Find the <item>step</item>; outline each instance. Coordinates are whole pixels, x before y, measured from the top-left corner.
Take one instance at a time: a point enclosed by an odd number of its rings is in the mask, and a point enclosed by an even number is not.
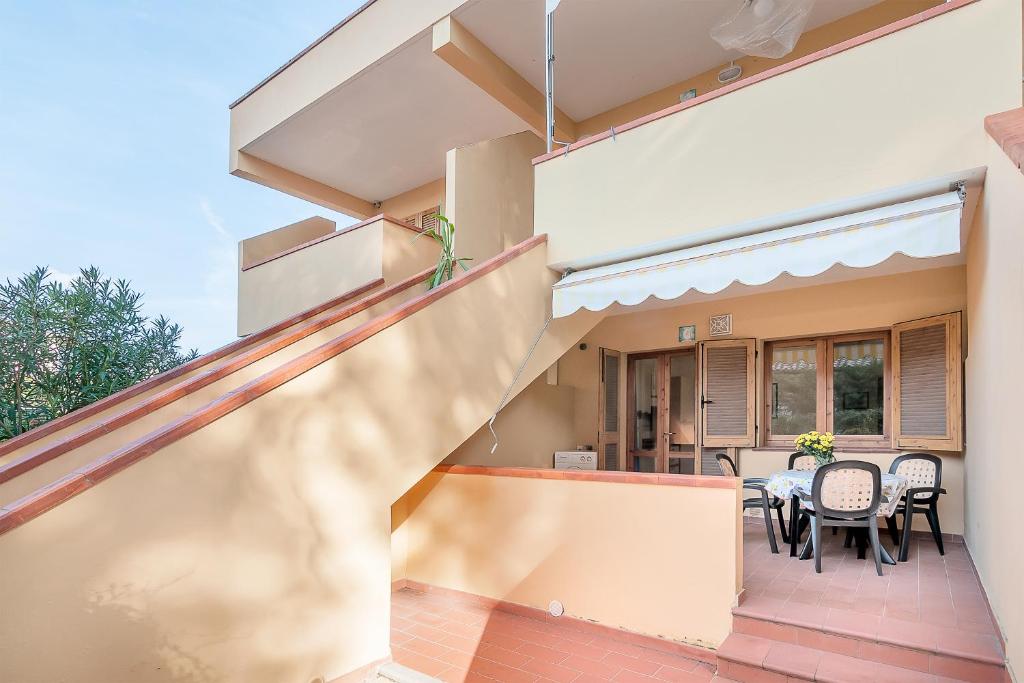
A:
[[[733,632],[718,650],[719,674],[740,683],[785,683],[789,681],[818,681],[824,683],[946,683],[950,681],[981,682],[992,680],[1004,682],[1003,673],[996,679],[977,677],[973,671],[949,671],[942,674],[929,673],[804,646]]]
[[[438,679],[395,662],[388,662],[380,667],[377,672],[376,680],[394,683],[441,683]]]
[[[767,614],[758,608],[759,602],[755,600],[734,609],[733,631],[735,635],[775,644],[804,648],[832,660],[834,656],[865,665],[896,668],[908,673],[908,679],[933,680],[927,676],[935,675],[957,680],[1002,682],[1007,677],[1001,647],[995,637],[891,619],[879,619],[848,610],[832,609],[823,614],[810,608],[803,623],[789,615]]]

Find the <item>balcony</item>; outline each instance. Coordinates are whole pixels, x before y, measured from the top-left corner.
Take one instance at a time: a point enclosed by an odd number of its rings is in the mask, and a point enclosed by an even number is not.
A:
[[[238,335],[244,336],[303,312],[358,293],[367,293],[386,284],[391,284],[428,268],[436,259],[436,246],[428,239],[414,240],[420,230],[402,221],[381,215],[337,231],[335,222],[317,216],[239,242],[238,312]]]
[[[947,190],[949,181],[977,175],[985,163],[984,115],[1016,106],[1020,97],[1020,6],[1008,0],[958,0],[928,10],[585,139],[555,153],[536,159],[536,231],[549,233],[551,266],[580,268],[736,236],[830,215],[830,207],[871,208],[868,198],[896,189],[906,199],[916,192]]]

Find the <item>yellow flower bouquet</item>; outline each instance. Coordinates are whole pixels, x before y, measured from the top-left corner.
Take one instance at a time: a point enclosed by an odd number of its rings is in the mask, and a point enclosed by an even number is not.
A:
[[[814,431],[799,435],[795,440],[795,444],[798,450],[803,453],[814,457],[817,465],[820,466],[836,461],[833,453],[834,447],[834,436],[831,432],[821,433]]]

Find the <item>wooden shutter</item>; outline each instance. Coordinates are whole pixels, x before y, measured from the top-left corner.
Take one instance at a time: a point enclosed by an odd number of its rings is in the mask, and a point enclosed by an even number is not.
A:
[[[894,437],[897,448],[958,451],[962,449],[962,387],[961,314],[957,312],[893,325],[893,393]]]
[[[755,443],[755,349],[753,340],[724,340],[702,342],[701,403],[702,447],[753,447]]]
[[[617,351],[601,348],[600,353],[600,361],[599,422],[598,445],[600,470],[619,470],[619,451],[620,435],[619,424],[620,372],[621,354]]]
[[[425,229],[437,229],[439,221],[436,216],[440,213],[441,206],[436,206],[417,213],[404,219],[405,222],[418,228]]]

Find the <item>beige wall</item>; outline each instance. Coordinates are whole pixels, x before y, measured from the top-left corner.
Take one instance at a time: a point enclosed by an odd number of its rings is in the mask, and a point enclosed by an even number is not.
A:
[[[336,677],[387,655],[390,576],[389,506],[479,427],[500,397],[543,323],[551,281],[544,246],[537,247],[373,336],[20,527],[0,537],[0,605],[0,680],[25,682],[199,679],[274,683]],[[550,326],[524,373],[524,385],[533,380],[600,318],[596,316]],[[445,362],[460,347],[489,350],[488,354],[460,354],[457,362]]]
[[[448,151],[446,162],[447,194],[445,204],[448,218],[456,224],[456,250],[459,256],[471,257],[477,263],[518,243],[534,233],[534,175],[532,159],[544,152],[544,144],[532,131],[512,135]]]
[[[407,535],[407,579],[546,610],[551,600],[561,600],[568,615],[635,632],[708,647],[717,647],[731,631],[731,615],[742,576],[741,529],[739,519],[740,496],[737,489],[477,475],[431,473],[408,494],[395,518],[407,517],[394,530]]]
[[[386,219],[381,219],[324,240],[239,272],[238,293],[238,335],[244,336],[353,290],[382,277],[390,284],[427,268],[436,257],[437,249],[431,240],[424,238],[414,241],[415,233]]]
[[[802,34],[791,52],[781,59],[745,56],[735,60],[735,64],[741,66],[743,79],[862,34],[942,3],[943,0],[885,0],[867,8]],[[617,126],[679,103],[679,97],[693,87],[700,96],[725,86],[717,81],[718,74],[727,64],[723,64],[712,69],[577,123],[577,132],[580,138],[607,131],[611,126]]]
[[[706,234],[745,222],[952,174],[985,165],[985,135],[981,122],[984,115],[1018,106],[1021,98],[1021,3],[1017,0],[980,0],[912,27],[701,104],[537,165],[536,173],[535,231],[549,234],[553,264],[688,235]]]
[[[445,195],[445,179],[441,178],[385,200],[381,204],[381,212],[401,220],[405,219],[422,211],[440,206],[444,213]]]
[[[265,259],[297,246],[331,233],[336,230],[336,223],[323,217],[316,216],[246,239],[239,242],[239,260],[240,268],[248,268]]]
[[[500,412],[494,424],[494,429],[498,436],[498,449],[492,454],[494,438],[486,423],[443,462],[450,464],[552,468],[554,451],[576,450],[576,445],[573,424],[574,397],[572,387],[548,384],[546,375],[541,375]]]
[[[698,340],[708,340],[708,322],[710,315],[732,313],[734,338],[755,338],[760,343],[771,339],[885,328],[895,323],[966,308],[965,267],[954,267],[816,286],[619,315],[610,315],[585,336],[586,352],[574,346],[559,361],[559,384],[573,387],[575,394],[574,418],[577,444],[597,444],[599,350],[603,347],[627,353],[678,348],[678,326],[696,323]],[[944,453],[943,477],[949,493],[940,503],[943,528],[948,533],[963,533],[963,457],[959,454]],[[740,455],[740,467],[744,476],[759,476],[785,467],[788,451],[743,450]],[[896,453],[860,453],[840,454],[841,457],[871,460],[887,468]],[[620,395],[620,415],[627,415],[625,390]],[[626,362],[621,363],[620,386],[626,387]],[[625,429],[623,425],[620,457],[624,457]],[[762,368],[759,361],[757,386],[760,393]]]
[[[967,286],[967,325],[969,344],[966,366],[967,511],[966,539],[1006,643],[1007,656],[1018,681],[1024,672],[1024,553],[1015,538],[1019,536],[1020,489],[1018,476],[1021,410],[1017,398],[1024,383],[1024,365],[1021,361],[1021,341],[1024,331],[1024,177],[991,139],[987,147],[988,170],[983,197],[968,247]]]

